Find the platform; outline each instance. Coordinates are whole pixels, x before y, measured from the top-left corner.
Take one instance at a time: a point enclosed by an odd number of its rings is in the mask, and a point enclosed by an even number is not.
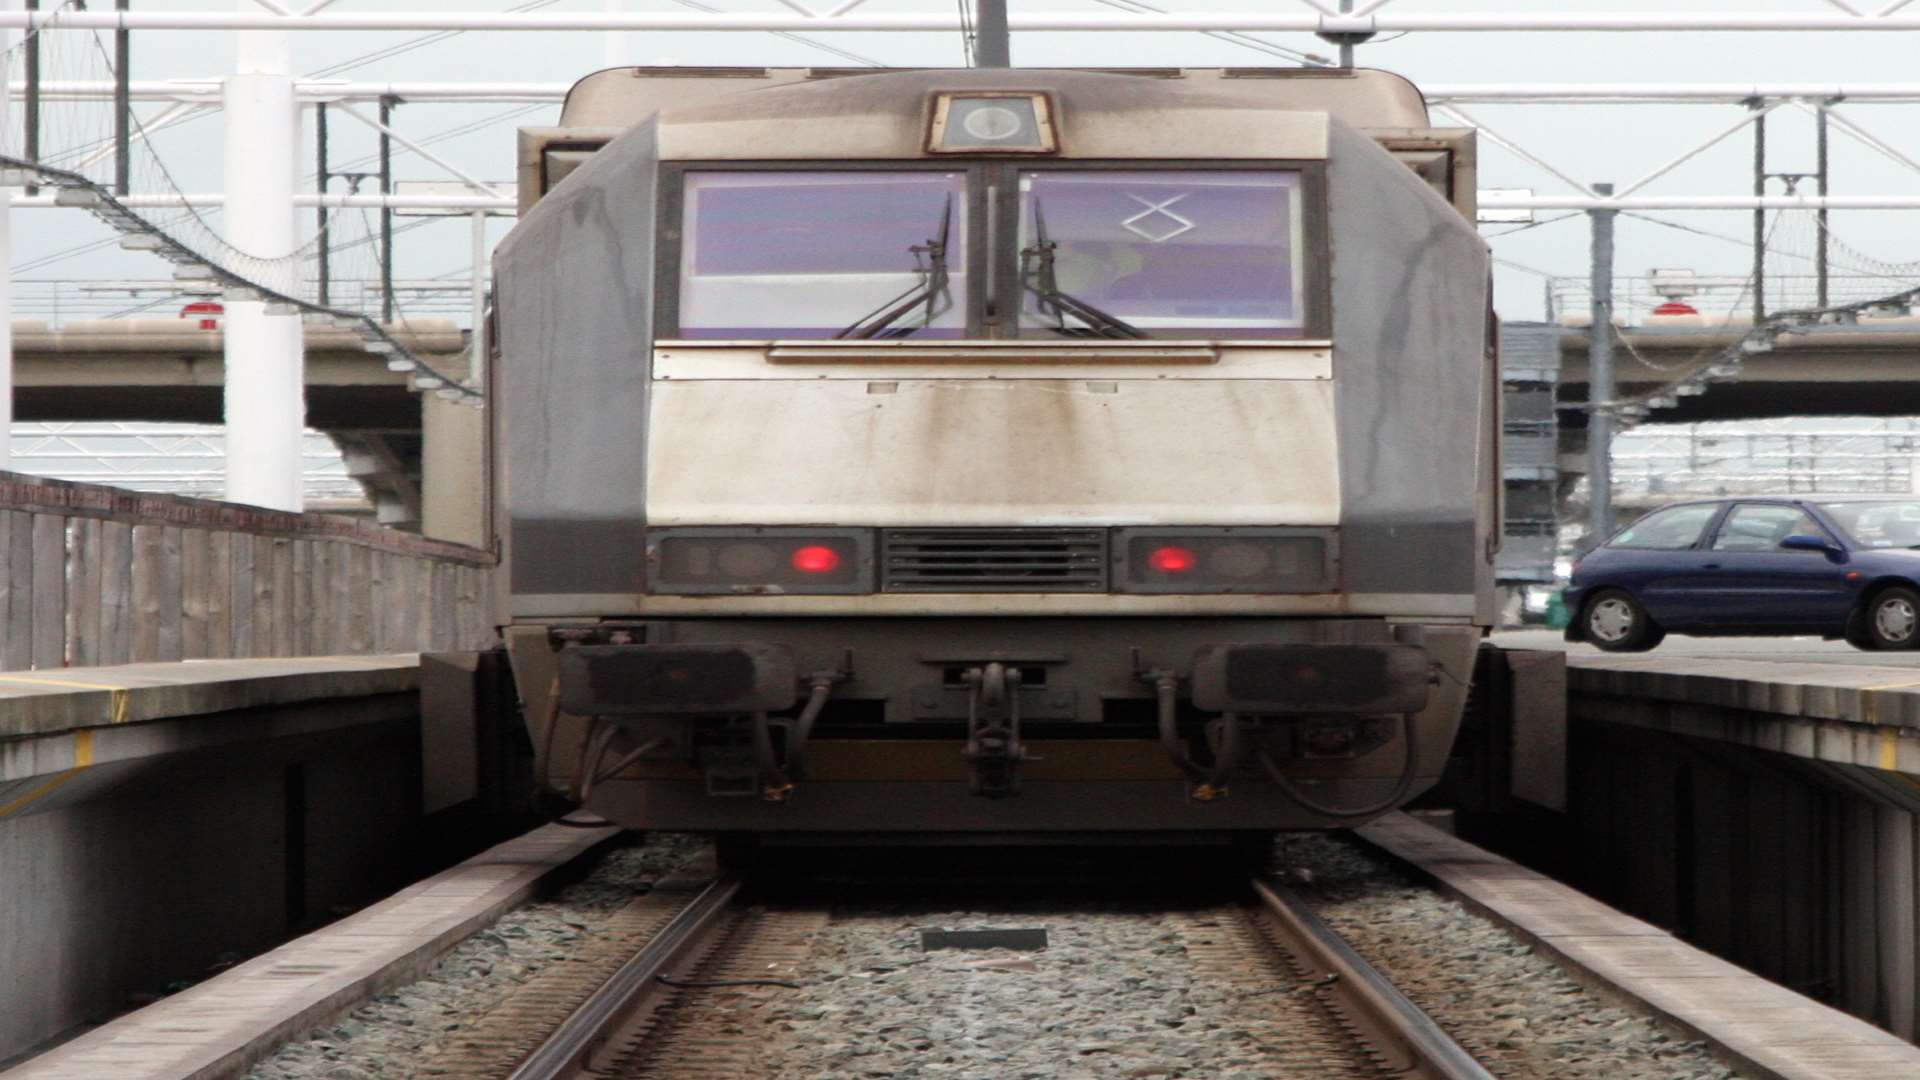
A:
[[[1711,952],[1790,986],[1817,989],[1823,998],[1910,1041],[1920,1036],[1920,745],[1920,652],[1868,652],[1816,638],[1692,638],[1672,636],[1649,653],[1608,653],[1540,631],[1494,636],[1516,674],[1512,701],[1513,789],[1518,796],[1537,759],[1521,770],[1518,748],[1542,743],[1557,747],[1565,774],[1559,803],[1532,801],[1560,814],[1553,840],[1534,839],[1534,857],[1553,862],[1556,875]],[[1536,692],[1554,677],[1564,653],[1564,680],[1551,693]],[[1525,679],[1537,684],[1532,698],[1522,692]]]
[[[291,1035],[328,1021],[376,992],[423,975],[447,949],[525,899],[562,868],[620,830],[614,828],[584,829],[551,825],[499,846],[323,929],[297,939],[189,989],[103,1026],[0,1075],[0,1080],[194,1080],[236,1076]]]
[[[399,697],[418,691],[420,662],[415,654],[369,656],[174,662],[0,673],[0,819],[48,810],[98,792],[125,777],[143,760],[238,742],[283,738],[387,719],[412,707]],[[307,707],[350,699],[363,702],[386,698],[386,709],[332,709]]]
[[[1718,958],[1540,874],[1398,813],[1358,830],[1361,836],[1431,875],[1468,905],[1511,927],[1569,965],[1673,1021],[1760,1076],[1776,1080],[1868,1080],[1920,1076],[1920,1047]]]
[[[1803,758],[1920,776],[1920,652],[1864,652],[1842,643],[1810,638],[1670,638],[1657,649],[1642,653],[1606,653],[1589,645],[1564,643],[1554,631],[1494,634],[1493,641],[1502,648],[1566,652],[1568,693],[1607,710],[1609,721],[1770,750]]]
[[[0,1062],[126,1007],[129,999],[202,976],[225,957],[254,954],[341,905],[367,903],[410,879],[423,842],[420,659],[411,653],[398,655],[156,663],[0,673],[0,986],[33,989],[0,995]]]

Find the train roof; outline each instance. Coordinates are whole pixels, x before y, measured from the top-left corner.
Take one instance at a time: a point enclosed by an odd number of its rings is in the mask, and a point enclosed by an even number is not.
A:
[[[1042,83],[1093,78],[1109,88],[1124,86],[1120,79],[1139,80],[1132,101],[1175,98],[1198,90],[1228,95],[1265,108],[1327,113],[1359,128],[1422,128],[1430,123],[1424,97],[1412,83],[1398,74],[1368,69],[1283,68],[1207,69],[994,69],[742,68],[631,67],[602,70],[584,77],[569,91],[558,126],[624,129],[663,109],[706,102],[752,90],[858,80],[832,87],[821,99],[862,98],[871,92],[868,77],[886,76],[887,94],[903,94],[910,85],[923,91],[994,86],[1048,88]]]
[[[642,121],[657,117],[662,160],[894,159],[924,156],[928,111],[945,91],[1023,91],[1046,95],[1060,114],[1061,157],[1130,158],[1150,142],[1154,157],[1311,159],[1325,156],[1327,124],[1336,121],[1361,129],[1422,176],[1467,216],[1473,212],[1475,158],[1471,131],[1431,128],[1423,94],[1402,76],[1376,70],[1290,69],[876,69],[635,67],[600,70],[574,84],[555,127],[521,129],[519,192],[522,213],[599,148]]]

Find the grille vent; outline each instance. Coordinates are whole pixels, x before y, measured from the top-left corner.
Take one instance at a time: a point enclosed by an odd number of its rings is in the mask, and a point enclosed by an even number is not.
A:
[[[891,592],[1107,592],[1107,543],[1104,529],[895,529],[883,531],[882,590]]]

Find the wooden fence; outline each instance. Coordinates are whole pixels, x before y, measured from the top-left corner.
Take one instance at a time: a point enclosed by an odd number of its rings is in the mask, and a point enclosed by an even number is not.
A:
[[[381,653],[485,647],[493,635],[489,578],[495,558],[488,552],[394,531],[360,519],[291,513],[0,472],[0,671],[187,659]]]

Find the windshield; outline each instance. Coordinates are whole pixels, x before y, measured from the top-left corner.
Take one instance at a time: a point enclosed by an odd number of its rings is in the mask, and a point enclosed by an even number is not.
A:
[[[692,338],[960,337],[966,326],[965,274],[966,174],[959,172],[806,171],[689,172],[684,177],[679,323],[681,336]]]
[[[1920,546],[1920,500],[1903,499],[1882,501],[1851,501],[1820,504],[1821,509],[1859,546],[1871,548],[1904,547]]]
[[[1020,272],[1023,296],[1020,323],[1025,335],[1103,336],[1288,337],[1303,333],[1300,173],[1288,171],[1094,171],[1034,170],[1020,175]]]

